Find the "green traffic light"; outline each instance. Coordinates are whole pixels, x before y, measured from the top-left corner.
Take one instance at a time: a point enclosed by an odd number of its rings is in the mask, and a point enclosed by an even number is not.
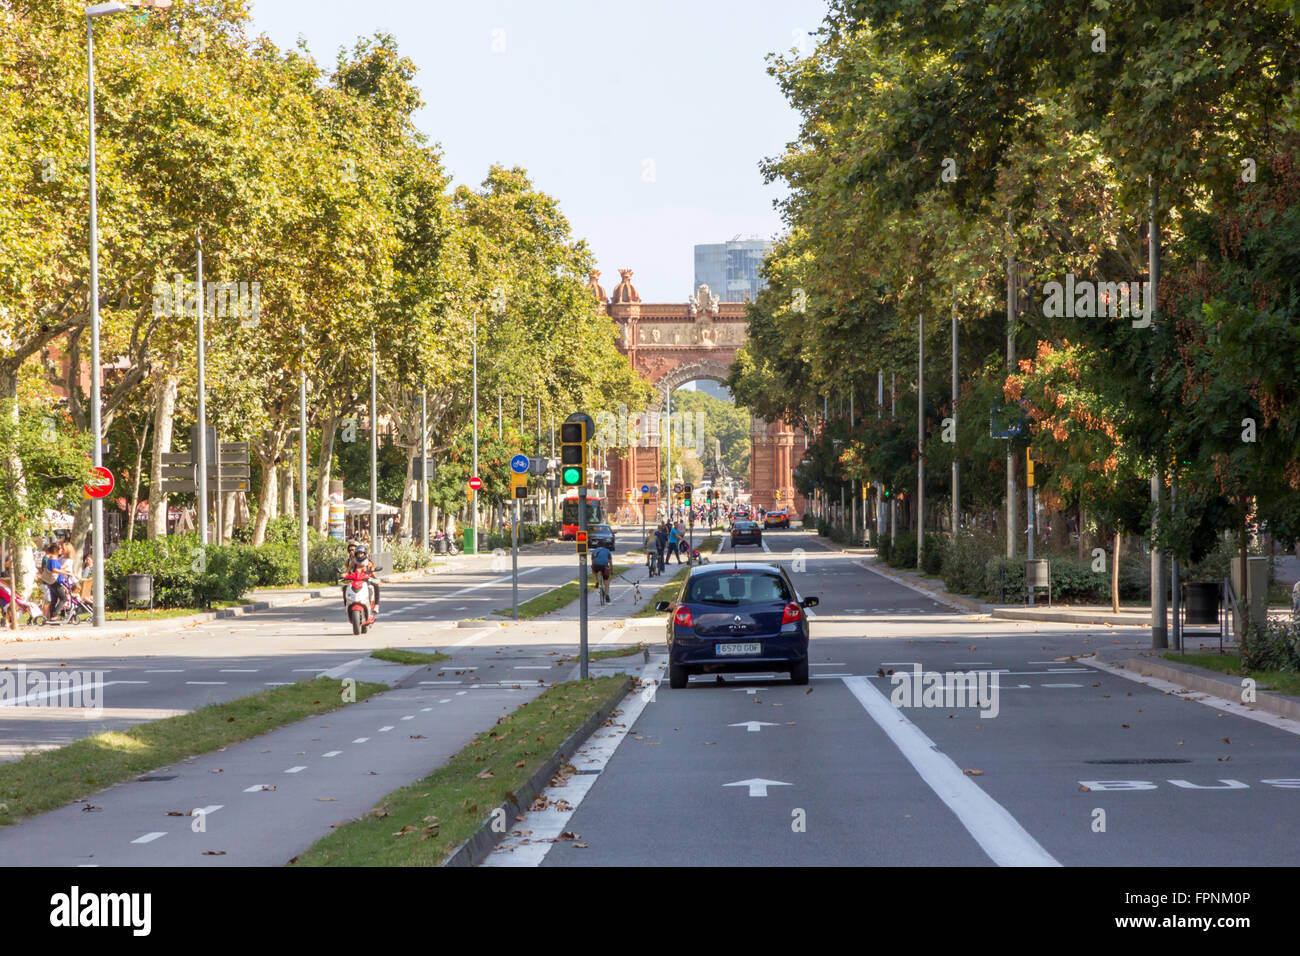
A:
[[[581,467],[565,467],[562,471],[562,483],[565,485],[579,485],[583,484],[583,476]]]

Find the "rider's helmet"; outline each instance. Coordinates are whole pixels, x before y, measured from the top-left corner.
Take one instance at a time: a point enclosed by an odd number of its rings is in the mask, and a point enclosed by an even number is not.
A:
[[[363,561],[367,558],[367,547],[363,544],[358,544],[355,549],[354,555],[356,559]]]

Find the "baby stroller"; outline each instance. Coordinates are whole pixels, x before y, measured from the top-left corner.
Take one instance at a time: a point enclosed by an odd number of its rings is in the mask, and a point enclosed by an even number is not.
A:
[[[18,623],[40,625],[47,621],[38,605],[21,597],[14,600],[7,582],[0,581],[0,597],[5,603],[5,621],[9,613],[14,613],[18,615]],[[22,620],[25,615],[26,621]]]

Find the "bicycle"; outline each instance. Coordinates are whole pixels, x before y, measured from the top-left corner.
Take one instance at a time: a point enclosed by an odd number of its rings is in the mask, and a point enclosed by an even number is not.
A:
[[[608,568],[598,570],[593,568],[593,571],[597,579],[597,587],[599,592],[601,606],[610,603],[609,585],[610,579],[610,573]]]

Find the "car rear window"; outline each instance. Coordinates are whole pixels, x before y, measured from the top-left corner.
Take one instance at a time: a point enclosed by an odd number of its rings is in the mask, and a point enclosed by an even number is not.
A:
[[[690,580],[683,603],[696,603],[730,605],[776,601],[787,602],[792,599],[785,581],[780,575],[765,572],[743,571],[733,571],[724,573],[697,576]]]
[[[757,528],[757,523],[752,521],[737,521],[735,525],[736,530],[752,530]]]

